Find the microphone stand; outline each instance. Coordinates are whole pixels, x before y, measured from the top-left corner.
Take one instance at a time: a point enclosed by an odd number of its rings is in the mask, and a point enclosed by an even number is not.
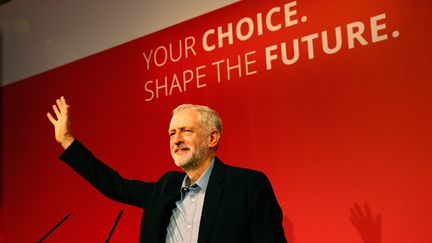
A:
[[[120,211],[110,231],[106,240],[105,239],[105,243],[108,243],[114,231],[114,230],[116,227],[123,213],[123,210],[120,210]]]
[[[70,213],[68,214],[59,222],[52,228],[41,238],[36,242],[40,243],[41,242],[46,238],[58,227],[68,218],[72,215]]]

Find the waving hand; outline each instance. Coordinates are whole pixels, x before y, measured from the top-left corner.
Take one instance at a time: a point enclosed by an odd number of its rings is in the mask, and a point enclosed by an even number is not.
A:
[[[69,106],[66,102],[65,98],[63,96],[56,100],[56,104],[54,104],[52,108],[56,117],[55,119],[48,111],[47,116],[50,122],[53,124],[55,132],[55,138],[58,143],[65,149],[73,142],[74,138],[71,133],[71,129],[69,113]]]

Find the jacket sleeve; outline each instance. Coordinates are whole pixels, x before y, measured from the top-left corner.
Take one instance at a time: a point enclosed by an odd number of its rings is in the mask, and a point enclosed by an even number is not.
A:
[[[260,172],[256,176],[249,194],[251,195],[249,207],[249,215],[251,215],[251,233],[252,242],[257,243],[263,243],[267,242],[278,243],[282,243],[287,242],[284,233],[282,222],[283,217],[281,208],[278,203],[270,182],[266,176]]]
[[[134,180],[125,179],[115,171],[100,161],[83,145],[77,139],[61,154],[60,159],[62,160],[85,179],[105,196],[116,201],[144,208],[151,199],[155,190],[155,183],[150,183]]]

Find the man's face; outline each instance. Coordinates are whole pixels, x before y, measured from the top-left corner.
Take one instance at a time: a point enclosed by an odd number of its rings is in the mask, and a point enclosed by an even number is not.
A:
[[[197,111],[190,109],[186,109],[176,113],[171,120],[169,130],[171,154],[176,165],[186,170],[195,168],[198,165],[209,155],[208,141],[209,142],[205,131],[200,123],[200,116]]]

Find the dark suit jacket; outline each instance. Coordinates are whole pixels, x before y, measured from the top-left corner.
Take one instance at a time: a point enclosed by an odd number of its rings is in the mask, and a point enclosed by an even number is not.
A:
[[[248,242],[273,243],[286,242],[282,226],[282,213],[269,181],[263,173],[256,171],[229,166],[224,164],[217,157],[209,181],[205,197],[199,231],[198,243],[226,243],[233,242],[237,243]],[[181,185],[186,173],[176,172],[169,172],[162,176],[156,183],[125,179],[116,172],[95,158],[79,141],[75,140],[64,152],[60,157],[64,161],[106,196],[114,200],[139,207],[144,209],[141,225],[141,233],[140,242],[151,243],[158,243],[165,242],[166,231],[175,202],[179,199]]]

